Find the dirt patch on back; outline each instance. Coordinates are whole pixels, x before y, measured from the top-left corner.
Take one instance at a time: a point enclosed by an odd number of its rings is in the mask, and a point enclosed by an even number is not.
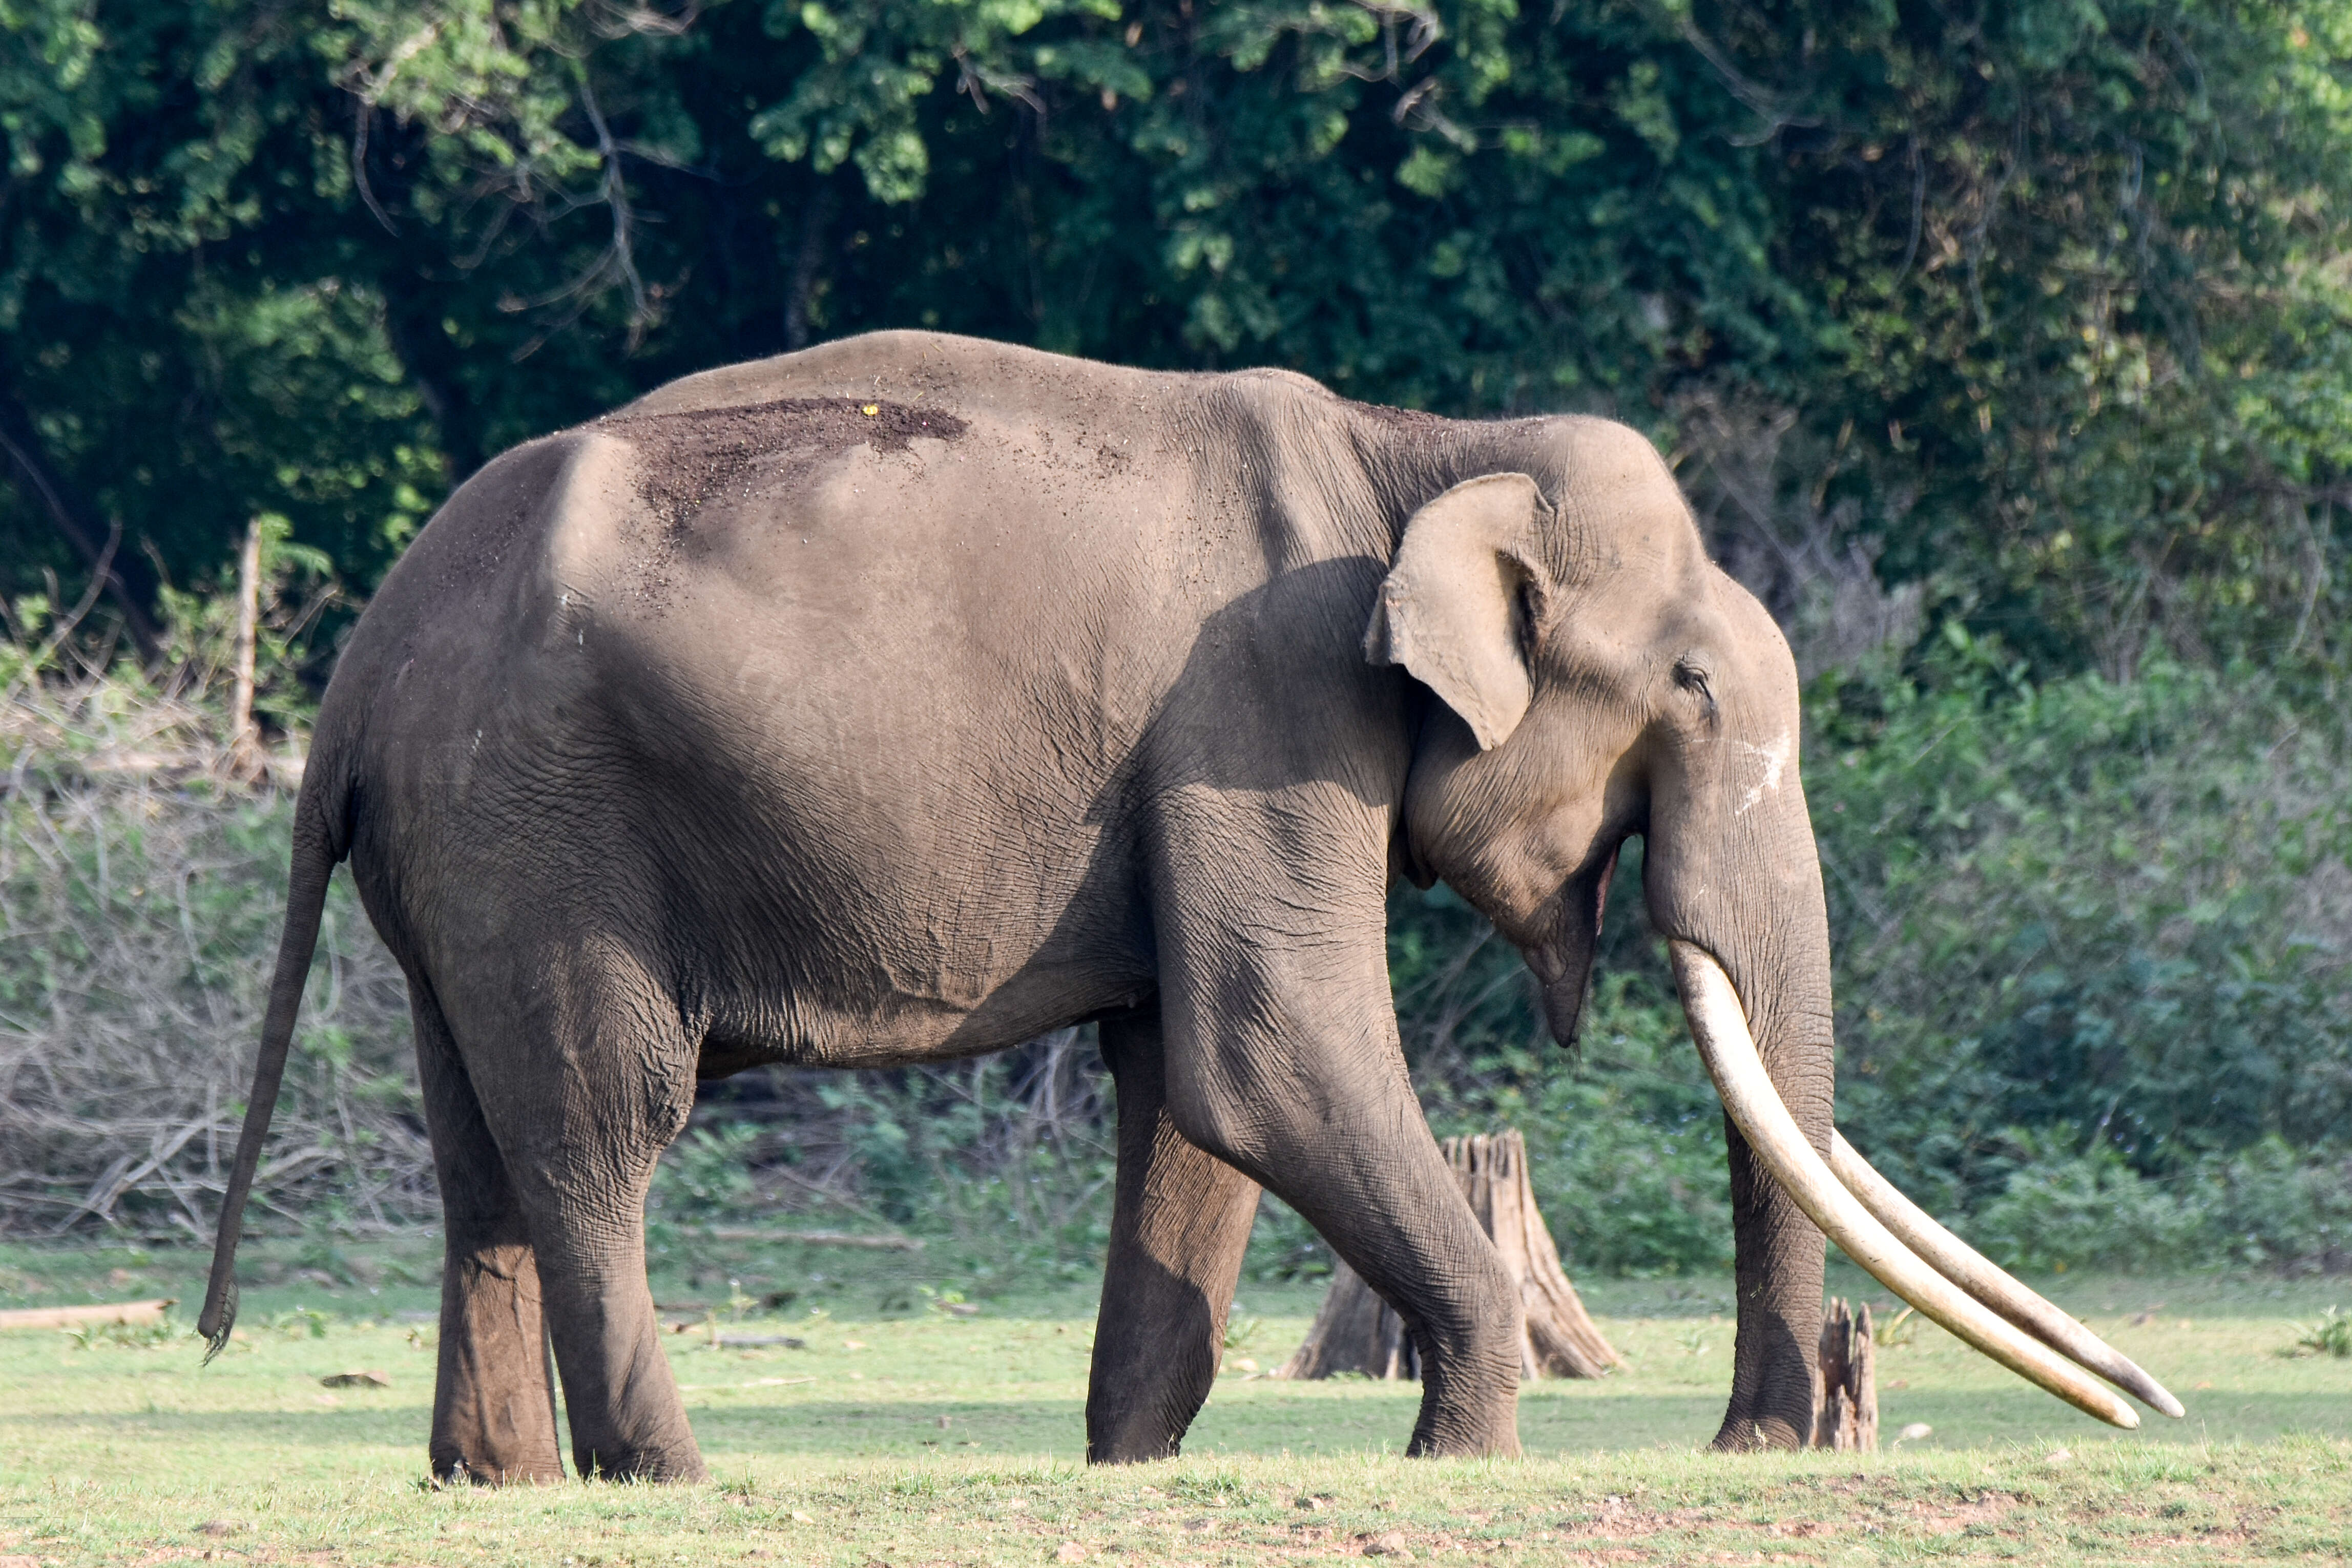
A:
[[[756,466],[770,474],[809,468],[860,444],[885,454],[906,452],[918,435],[954,442],[967,433],[967,423],[946,411],[891,402],[829,399],[790,399],[704,410],[638,414],[618,412],[588,426],[627,441],[638,450],[645,502],[667,532],[681,533],[696,513]]]

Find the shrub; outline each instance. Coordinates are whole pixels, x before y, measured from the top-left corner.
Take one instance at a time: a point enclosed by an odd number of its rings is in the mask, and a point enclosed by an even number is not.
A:
[[[1898,1182],[2003,1260],[2025,1268],[2214,1265],[2329,1270],[2352,1262],[2352,1044],[2343,1027],[2352,935],[2352,807],[2342,788],[2352,748],[2330,711],[2258,672],[2149,667],[2130,685],[2087,676],[2028,686],[1989,647],[1955,635],[1934,643],[1907,673],[1882,664],[1817,682],[1806,773],[1830,897],[1841,1038],[1841,1125]],[[283,747],[257,789],[227,776],[222,706],[194,654],[173,679],[29,668],[20,650],[0,699],[0,1228],[22,1234],[108,1226],[207,1235],[241,1112],[278,922],[296,747]],[[1392,896],[1390,962],[1407,1061],[1439,1132],[1523,1129],[1537,1194],[1573,1270],[1649,1273],[1718,1268],[1730,1251],[1720,1112],[1685,1034],[1641,897],[1639,842],[1622,855],[1580,1051],[1552,1046],[1524,966],[1479,915],[1443,888]],[[656,1210],[676,1220],[812,1207],[1014,1253],[1092,1262],[1108,1234],[1112,1089],[1086,1031],[1066,1030],[1000,1056],[881,1072],[757,1071],[704,1087],[693,1126],[656,1178]],[[399,974],[338,878],[257,1200],[257,1222],[308,1233],[329,1268],[339,1229],[430,1217],[434,1207]],[[1302,1220],[1269,1201],[1250,1265],[1258,1277],[1313,1278],[1328,1260]]]
[[[2202,1260],[2212,1241],[2199,1206],[2145,1179],[2106,1142],[2092,1142],[2086,1154],[2070,1154],[2063,1145],[2064,1129],[2043,1140],[2021,1133],[2021,1158],[2000,1194],[1983,1207],[1969,1228],[1972,1240],[1997,1261],[2017,1269],[2063,1271],[2071,1267],[2146,1270]]]
[[[2341,1268],[2352,1253],[2352,1037],[2343,1029],[2352,947],[2352,803],[2344,790],[2352,748],[2331,710],[2256,670],[2217,672],[2153,663],[2129,685],[2084,674],[2034,687],[1992,647],[1953,632],[1900,668],[1885,662],[1822,678],[1811,691],[1806,778],[1829,896],[1838,1008],[1841,1126],[1897,1183],[2005,1260],[2026,1268],[2229,1265]],[[1409,1058],[1434,1117],[1449,1131],[1521,1125],[1548,1218],[1577,1267],[1630,1272],[1713,1266],[1729,1254],[1719,1112],[1688,1044],[1641,905],[1637,843],[1622,857],[1581,1057],[1549,1046],[1530,983],[1475,915],[1444,890],[1400,895],[1391,909],[1391,966]]]
[[[1940,653],[1935,690],[1885,677],[1823,683],[1808,779],[1830,894],[1838,969],[1842,1118],[1855,1142],[1934,1208],[2041,1217],[2062,1228],[2105,1206],[2137,1244],[2176,1247],[2164,1204],[2210,1225],[2262,1212],[2263,1255],[2330,1248],[2326,1177],[2281,1175],[2282,1150],[2343,1151],[2352,1122],[2352,1039],[2343,1028],[2352,938],[2352,805],[2343,787],[2352,751],[2333,716],[2252,670],[2221,674],[2156,664],[2127,686],[2086,675],[2037,688],[2007,685],[1993,653],[1953,636]],[[2166,1196],[2140,1202],[2127,1176],[2164,1180]],[[2220,1197],[2195,1197],[2198,1180],[2220,1183]]]
[[[202,682],[154,685],[134,672],[45,681],[19,669],[0,706],[0,1228],[32,1235],[104,1224],[208,1239],[241,1123],[282,911],[297,752],[274,757],[272,781],[250,789],[228,778],[222,704]],[[432,1213],[432,1179],[411,1066],[404,988],[396,967],[370,930],[346,880],[330,894],[308,998],[255,1194],[257,1218],[298,1229],[307,1218],[396,1224]]]
[[[2294,1357],[2326,1354],[2338,1358],[2352,1357],[2352,1316],[2347,1316],[2339,1306],[2329,1306],[2314,1324],[2291,1324],[2299,1336],[2287,1354]]]
[[[657,1169],[650,1196],[651,1207],[667,1219],[688,1222],[722,1220],[740,1217],[751,1207],[756,1190],[750,1160],[760,1135],[756,1128],[738,1122],[710,1128],[690,1129],[671,1146]]]

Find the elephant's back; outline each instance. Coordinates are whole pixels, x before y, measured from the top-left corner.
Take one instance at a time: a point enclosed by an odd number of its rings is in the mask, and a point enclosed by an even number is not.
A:
[[[1193,372],[1148,371],[1103,363],[992,340],[919,330],[888,330],[843,339],[794,352],[689,374],[655,390],[607,417],[623,420],[715,413],[796,401],[831,402],[853,406],[874,402],[973,413],[1033,416],[1066,428],[1118,423],[1128,411],[1149,414],[1172,400],[1198,399],[1205,386],[1232,377]]]
[[[1055,967],[1053,932],[1082,897],[1095,938],[1118,944],[1129,920],[1107,845],[1122,835],[1118,780],[1187,641],[1148,623],[1184,611],[1160,592],[1170,551],[1135,546],[1186,512],[1191,482],[1137,457],[1134,429],[1085,443],[1034,410],[950,398],[851,401],[766,381],[746,400],[642,403],[502,455],[454,494],[388,576],[347,647],[322,710],[315,753],[353,781],[353,867],[389,939],[405,925],[427,969],[464,958],[430,950],[454,930],[498,943],[530,905],[615,918],[624,907],[709,946],[751,945],[721,967],[739,976],[808,967],[953,1019],[1040,956]],[[877,1016],[842,1032],[887,1041],[906,1031]],[[490,904],[478,889],[520,886],[532,896]]]
[[[624,926],[634,950],[689,954],[715,1030],[803,1060],[1000,1045],[1065,1019],[1130,1001],[1150,975],[1134,855],[1150,760],[1230,724],[1213,699],[1170,711],[1171,691],[1251,666],[1248,650],[1310,625],[1331,668],[1359,680],[1365,547],[1379,520],[1328,393],[1281,373],[1194,377],[1133,371],[964,340],[898,333],[686,380],[593,423],[506,453],[456,493],[389,576],[347,650],[321,716],[319,747],[352,779],[354,868],[386,937],[429,975],[548,936]],[[1308,682],[1286,698],[1318,713],[1326,706]]]

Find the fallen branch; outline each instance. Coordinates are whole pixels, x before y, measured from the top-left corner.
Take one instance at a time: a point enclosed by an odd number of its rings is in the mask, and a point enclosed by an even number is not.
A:
[[[177,1299],[169,1298],[138,1301],[66,1307],[0,1311],[0,1330],[47,1330],[112,1325],[141,1327],[160,1323]]]
[[[921,1239],[898,1236],[877,1236],[826,1230],[788,1231],[734,1227],[709,1227],[701,1233],[716,1240],[773,1244],[792,1243],[803,1245],[834,1246],[907,1252],[922,1251],[925,1244]]]

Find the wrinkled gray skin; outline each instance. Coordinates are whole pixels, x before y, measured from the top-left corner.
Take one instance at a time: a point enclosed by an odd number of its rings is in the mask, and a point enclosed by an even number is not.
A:
[[[322,706],[299,814],[291,913],[256,1099],[264,1124],[329,869],[348,855],[370,915],[405,968],[447,1228],[433,1469],[491,1479],[559,1476],[548,1342],[583,1472],[677,1479],[706,1473],[662,1352],[644,1269],[643,1204],[657,1155],[685,1124],[697,1081],[765,1062],[873,1067],[1000,1050],[1074,1020],[1096,1019],[1120,1092],[1116,1218],[1087,1414],[1090,1455],[1122,1461],[1171,1454],[1208,1390],[1259,1184],[1292,1203],[1410,1323],[1427,1369],[1412,1453],[1515,1453],[1517,1294],[1449,1175],[1406,1080],[1385,969],[1384,894],[1392,875],[1446,880],[1523,950],[1563,1041],[1574,1034],[1610,868],[1624,838],[1644,833],[1653,922],[1715,955],[1739,990],[1778,1088],[1817,1148],[1830,1139],[1832,1066],[1825,914],[1796,763],[1797,677],[1771,620],[1708,560],[1670,473],[1634,432],[1591,418],[1463,423],[1349,404],[1297,375],[1143,373],[949,336],[888,332],[681,380],[604,420],[506,454],[457,493],[392,572],[350,642]],[[1731,1133],[1739,1331],[1723,1447],[1795,1446],[1810,1432],[1824,1243]],[[219,1271],[205,1327],[224,1334],[234,1301]]]

